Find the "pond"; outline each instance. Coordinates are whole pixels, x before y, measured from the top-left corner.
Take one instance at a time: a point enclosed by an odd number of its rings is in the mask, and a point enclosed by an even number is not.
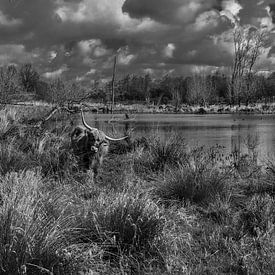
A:
[[[117,137],[121,135],[127,128],[134,128],[134,136],[148,136],[158,130],[158,134],[165,137],[171,135],[171,132],[176,132],[183,136],[187,145],[191,146],[203,145],[207,147],[213,146],[217,144],[224,147],[225,152],[229,153],[237,149],[243,153],[248,152],[248,145],[254,146],[260,158],[263,159],[269,156],[275,155],[275,115],[258,115],[230,114],[202,115],[180,114],[134,114],[130,115],[130,120],[125,120],[125,114],[116,114],[112,117],[111,115],[85,113],[85,118],[90,125],[106,131],[109,135]],[[112,122],[109,121],[112,118]]]

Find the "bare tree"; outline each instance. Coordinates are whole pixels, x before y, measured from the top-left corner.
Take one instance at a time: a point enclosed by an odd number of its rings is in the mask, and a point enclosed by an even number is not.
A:
[[[247,78],[249,82],[253,76],[253,69],[257,60],[262,52],[266,44],[267,40],[267,32],[260,30],[255,27],[249,26],[237,26],[234,30],[233,34],[234,50],[234,57],[232,71],[231,79],[229,88],[231,103],[234,104],[236,99],[240,102],[240,96],[243,86],[244,76],[248,76]],[[247,90],[249,87],[247,84]]]
[[[18,78],[17,71],[15,66],[11,65],[12,66],[5,67],[1,67],[0,70],[0,103],[5,105],[6,104],[10,103],[10,102],[13,97],[13,96],[17,94],[19,89],[18,84]]]
[[[39,75],[33,68],[31,64],[24,64],[20,67],[19,72],[19,80],[20,84],[24,90],[25,91],[29,93],[36,92],[40,76]]]
[[[91,96],[91,92],[89,92],[85,89],[76,83],[74,82],[65,82],[60,79],[58,79],[48,84],[47,94],[45,100],[57,106],[68,106],[76,103],[78,104],[90,98]]]
[[[189,103],[196,104],[200,104],[205,106],[211,99],[216,89],[214,85],[211,80],[211,78],[204,75],[200,75],[196,74],[189,79],[187,86],[188,99]]]
[[[150,102],[150,88],[152,81],[150,74],[147,73],[144,77],[144,90],[145,100],[148,105]]]

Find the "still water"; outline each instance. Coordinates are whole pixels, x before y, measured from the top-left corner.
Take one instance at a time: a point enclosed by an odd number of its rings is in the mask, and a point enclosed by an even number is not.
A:
[[[110,135],[115,136],[119,136],[128,128],[134,128],[134,136],[148,136],[156,131],[162,136],[169,136],[173,131],[178,133],[183,136],[187,145],[191,146],[204,145],[208,147],[218,144],[224,147],[225,152],[229,153],[237,149],[244,153],[248,150],[247,145],[249,141],[257,145],[256,149],[260,158],[264,159],[268,156],[275,156],[275,115],[241,115],[233,114],[205,115],[173,114],[141,114],[131,115],[129,121],[125,120],[125,115],[114,114],[112,121],[110,121],[112,115],[96,114],[86,114],[85,116],[88,123],[92,126],[103,130]]]

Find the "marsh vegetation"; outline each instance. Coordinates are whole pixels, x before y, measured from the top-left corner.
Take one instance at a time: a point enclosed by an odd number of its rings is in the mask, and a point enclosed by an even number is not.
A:
[[[105,274],[275,274],[275,243],[275,160],[270,159],[259,166],[250,155],[224,155],[219,146],[209,148],[203,147],[190,148],[178,133],[171,133],[169,138],[164,139],[156,133],[149,136],[113,143],[95,182],[91,176],[78,170],[77,161],[72,151],[69,138],[72,126],[66,123],[50,130],[42,127],[33,127],[25,123],[23,112],[6,109],[0,112],[0,239],[0,274],[89,274],[93,273]]]

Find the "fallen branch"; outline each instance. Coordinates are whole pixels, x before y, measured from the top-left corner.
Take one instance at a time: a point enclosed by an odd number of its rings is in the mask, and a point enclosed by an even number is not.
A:
[[[55,106],[46,116],[46,117],[41,119],[38,123],[36,123],[35,127],[39,127],[39,128],[54,115],[59,109],[59,107]]]
[[[34,127],[38,127],[38,128],[42,127],[42,125],[52,118],[54,114],[58,112],[59,111],[65,111],[71,114],[73,114],[76,112],[72,110],[71,110],[68,108],[64,106],[55,106],[54,108],[49,111],[47,115],[34,125]]]
[[[34,264],[28,263],[25,264],[28,266],[35,267],[36,268],[43,272],[48,274],[53,275],[53,272],[52,272],[45,268]]]

